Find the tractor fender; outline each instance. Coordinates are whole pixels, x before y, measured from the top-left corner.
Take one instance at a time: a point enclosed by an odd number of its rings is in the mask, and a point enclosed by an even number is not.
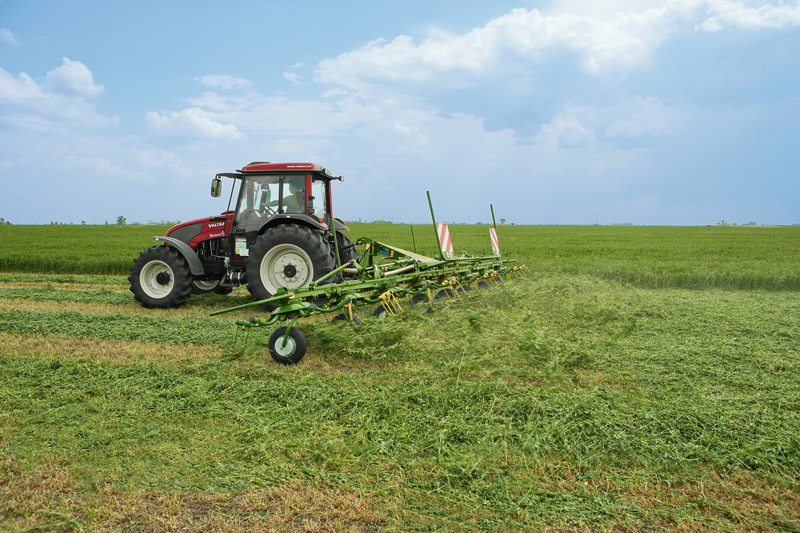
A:
[[[159,236],[152,238],[156,241],[161,241],[177,250],[186,260],[192,275],[196,276],[204,274],[204,269],[200,260],[195,251],[184,242],[176,238],[164,236]]]
[[[344,223],[344,221],[338,218],[334,218],[334,222],[335,230],[338,231],[350,231],[349,227]]]
[[[280,224],[289,223],[302,224],[310,227],[313,229],[323,230],[324,231],[329,230],[327,224],[319,222],[319,219],[309,215],[297,214],[279,214],[273,216],[258,232],[262,233],[268,229]]]

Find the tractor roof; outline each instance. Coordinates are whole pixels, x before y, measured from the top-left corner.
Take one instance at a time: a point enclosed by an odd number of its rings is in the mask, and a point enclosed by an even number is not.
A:
[[[252,162],[239,171],[244,173],[257,172],[290,171],[306,171],[319,172],[330,176],[328,169],[313,163],[280,163],[258,162]]]

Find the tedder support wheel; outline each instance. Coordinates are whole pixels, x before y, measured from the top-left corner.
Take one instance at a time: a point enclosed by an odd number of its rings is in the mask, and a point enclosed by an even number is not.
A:
[[[411,298],[411,306],[415,311],[419,313],[430,314],[434,312],[431,302],[430,302],[426,293],[418,293]]]
[[[354,314],[351,321],[347,313],[340,313],[332,318],[330,322],[335,322],[346,321],[356,326],[360,326],[362,321],[356,316]]]
[[[131,266],[129,279],[131,292],[136,300],[145,308],[176,308],[184,304],[191,294],[192,290],[192,275],[185,259],[178,251],[168,245],[156,245],[140,253]]]
[[[268,230],[258,237],[250,250],[250,254],[246,262],[246,272],[247,288],[256,301],[270,298],[281,287],[296,289],[304,287],[335,269],[335,262],[328,243],[319,232],[308,227],[290,223],[279,225]],[[272,310],[276,308],[276,304],[265,304],[265,309]],[[331,283],[335,276],[325,281]]]
[[[303,358],[307,351],[307,341],[303,333],[297,327],[292,327],[287,338],[286,335],[287,326],[283,326],[274,331],[269,339],[268,346],[269,352],[274,361],[280,364],[287,365],[297,364]],[[284,336],[286,338],[284,344]]]

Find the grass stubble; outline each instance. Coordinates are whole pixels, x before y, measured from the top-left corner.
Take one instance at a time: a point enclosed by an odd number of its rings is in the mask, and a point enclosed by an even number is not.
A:
[[[385,321],[365,320],[361,328],[323,323],[305,327],[312,348],[302,364],[288,369],[272,364],[260,344],[243,352],[231,349],[231,322],[204,319],[205,312],[225,306],[226,299],[206,294],[176,313],[147,311],[119,299],[113,276],[63,277],[4,275],[0,299],[0,530],[412,530],[427,529],[632,530],[800,530],[800,396],[796,387],[800,371],[800,297],[794,290],[648,289],[580,274],[538,273],[525,280],[471,293],[425,317],[409,312]]]

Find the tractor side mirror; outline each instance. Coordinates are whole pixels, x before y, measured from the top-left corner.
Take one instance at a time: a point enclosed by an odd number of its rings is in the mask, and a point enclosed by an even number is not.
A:
[[[211,196],[214,198],[218,198],[221,196],[222,186],[221,179],[217,176],[212,180],[211,187]]]

